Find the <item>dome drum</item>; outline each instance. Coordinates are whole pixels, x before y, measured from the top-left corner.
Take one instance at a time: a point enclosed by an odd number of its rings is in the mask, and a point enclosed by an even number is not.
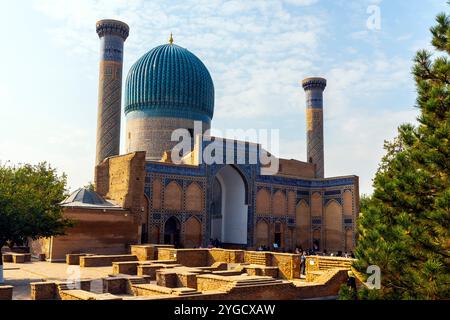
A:
[[[159,117],[134,117],[130,118],[127,118],[126,127],[126,145],[127,153],[133,152],[139,150],[146,151],[146,160],[160,160],[162,157],[164,152],[171,150],[179,142],[171,140],[173,131],[180,128],[184,128],[192,132],[194,131],[194,120],[177,118]],[[208,123],[203,123],[202,126],[203,132],[211,128]]]

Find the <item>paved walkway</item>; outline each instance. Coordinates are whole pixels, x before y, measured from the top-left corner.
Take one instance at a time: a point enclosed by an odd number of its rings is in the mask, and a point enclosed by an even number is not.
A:
[[[81,268],[78,266],[70,266],[64,263],[60,263],[38,262],[34,262],[22,264],[4,263],[4,271],[5,285],[10,285],[14,286],[13,297],[14,300],[27,300],[31,298],[31,294],[30,283],[35,282],[41,282],[45,280],[51,280],[68,281],[78,279],[96,279],[106,277],[110,274],[112,274],[112,267]]]

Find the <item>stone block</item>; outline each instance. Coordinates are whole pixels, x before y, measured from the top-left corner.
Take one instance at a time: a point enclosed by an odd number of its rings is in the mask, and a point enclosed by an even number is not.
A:
[[[31,300],[52,300],[57,299],[57,291],[58,291],[56,283],[52,282],[37,282],[35,283],[31,283]]]
[[[12,253],[12,255],[13,263],[20,264],[28,262],[31,262],[31,254],[27,253]]]
[[[279,275],[279,271],[278,267],[267,267],[262,270],[262,274],[263,276],[267,276],[277,279]]]
[[[79,265],[80,263],[80,258],[83,257],[88,256],[88,254],[82,253],[78,254],[66,254],[66,263],[69,265]]]
[[[3,254],[2,258],[4,263],[12,263],[13,261],[13,255],[9,253],[5,253],[7,254]]]
[[[110,277],[106,278],[103,278],[103,292],[107,293],[116,294],[126,294],[127,292],[128,281],[126,278],[116,277]]]
[[[131,248],[131,254],[136,255],[139,261],[145,261],[158,259],[158,249],[161,248],[174,248],[174,246],[172,245],[165,245],[151,244],[147,244],[145,245],[132,245]]]
[[[13,292],[13,286],[5,285],[0,285],[0,300],[12,300]]]
[[[112,266],[112,262],[117,262],[136,261],[138,260],[136,256],[134,255],[97,255],[93,256],[88,256],[80,257],[80,267],[93,267]]]
[[[174,288],[178,287],[178,281],[177,274],[175,273],[166,273],[162,271],[162,273],[159,269],[156,273],[156,281],[158,286],[161,286],[169,288]]]
[[[121,274],[133,275],[137,275],[137,267],[139,264],[139,262],[113,262],[113,273],[114,275]]]
[[[151,280],[156,280],[156,272],[161,269],[165,269],[179,267],[182,265],[176,264],[153,264],[149,265],[145,264],[142,264],[137,266],[137,275],[140,276],[146,276]]]
[[[178,287],[183,287],[188,288],[197,289],[197,283],[196,278],[197,274],[193,273],[186,272],[184,273],[177,274],[179,284]]]
[[[162,266],[158,265],[138,265],[137,268],[137,275],[140,276],[149,276],[151,280],[156,280],[156,271],[162,268]]]

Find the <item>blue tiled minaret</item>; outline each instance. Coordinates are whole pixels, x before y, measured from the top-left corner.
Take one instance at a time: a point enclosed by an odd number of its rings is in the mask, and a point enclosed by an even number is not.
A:
[[[100,40],[100,61],[99,84],[98,113],[97,129],[96,152],[96,164],[101,163],[104,159],[115,155],[119,155],[120,149],[120,133],[121,111],[122,82],[123,54],[124,43],[129,34],[129,29],[128,25],[122,22],[114,20],[102,20],[96,23],[96,30]]]
[[[302,85],[306,94],[306,108],[307,130],[307,161],[316,165],[315,172],[316,178],[324,178],[324,150],[323,117],[323,93],[328,82],[323,78],[313,77],[302,80]]]

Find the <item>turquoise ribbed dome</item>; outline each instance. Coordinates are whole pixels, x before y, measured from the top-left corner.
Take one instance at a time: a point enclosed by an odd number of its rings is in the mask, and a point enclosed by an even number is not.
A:
[[[197,120],[210,123],[213,117],[214,109],[214,87],[212,79],[207,69],[200,59],[186,49],[173,44],[167,44],[156,47],[144,55],[131,67],[126,81],[125,104],[125,114],[129,117],[137,116],[154,117],[170,117]]]

